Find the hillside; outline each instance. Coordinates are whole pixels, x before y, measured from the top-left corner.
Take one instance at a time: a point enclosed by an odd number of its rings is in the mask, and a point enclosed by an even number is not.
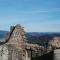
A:
[[[56,36],[60,36],[60,32],[43,32],[45,33],[41,32],[26,32],[27,42],[30,43],[42,45],[48,45],[49,40],[53,40],[51,39]],[[0,30],[0,40],[2,40],[7,36],[5,35],[9,32],[8,31],[4,31]]]
[[[3,38],[7,37],[6,36],[6,33],[9,31],[4,31],[0,30],[0,39]]]

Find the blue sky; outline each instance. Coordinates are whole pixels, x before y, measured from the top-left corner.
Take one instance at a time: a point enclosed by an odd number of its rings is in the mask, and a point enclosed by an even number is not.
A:
[[[60,32],[60,0],[0,0],[0,30],[9,30],[9,29],[11,25],[21,24],[23,27],[24,25],[25,31],[32,32]]]

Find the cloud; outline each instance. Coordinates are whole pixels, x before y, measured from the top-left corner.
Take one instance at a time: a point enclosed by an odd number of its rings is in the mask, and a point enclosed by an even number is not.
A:
[[[45,10],[47,11],[41,10],[35,10],[31,11],[20,11],[20,13],[30,14],[33,13],[31,14],[36,13],[45,13],[49,11]]]
[[[52,8],[50,9],[43,9],[37,10],[39,9],[35,10],[32,10],[28,11],[30,10],[26,11],[20,11],[20,13],[28,14],[39,13],[43,13],[54,12],[60,12],[60,8]]]

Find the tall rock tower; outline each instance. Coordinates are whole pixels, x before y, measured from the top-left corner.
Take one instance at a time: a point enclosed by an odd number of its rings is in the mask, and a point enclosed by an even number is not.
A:
[[[8,60],[26,60],[25,57],[26,59],[25,53],[26,55],[25,48],[25,33],[23,27],[22,28],[19,24],[15,26],[13,26],[12,25],[11,30],[6,40],[6,43],[5,44],[8,48]]]

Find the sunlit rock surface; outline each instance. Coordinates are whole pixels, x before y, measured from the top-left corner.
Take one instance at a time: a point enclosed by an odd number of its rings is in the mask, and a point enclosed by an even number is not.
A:
[[[54,50],[54,60],[60,60],[60,49],[56,49],[58,50]]]

